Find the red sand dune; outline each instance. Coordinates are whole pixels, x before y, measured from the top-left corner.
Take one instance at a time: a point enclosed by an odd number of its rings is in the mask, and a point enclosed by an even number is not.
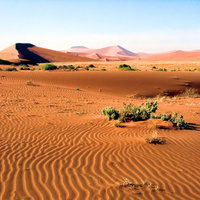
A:
[[[101,109],[111,105],[116,108],[121,108],[124,102],[138,105],[147,100],[128,98],[129,95],[138,93],[150,96],[158,94],[161,90],[186,89],[185,83],[191,82],[191,87],[200,89],[199,73],[183,72],[116,72],[112,71],[98,72],[46,72],[34,71],[8,72],[2,71],[0,78],[1,93],[0,98],[1,108],[0,123],[1,127],[0,132],[0,199],[5,200],[20,199],[61,200],[95,200],[99,199],[107,200],[111,199],[120,200],[132,199],[137,200],[197,200],[200,196],[200,187],[199,183],[200,177],[199,169],[200,163],[199,157],[200,153],[199,143],[200,139],[200,106],[199,99],[165,99],[158,103],[158,113],[172,113],[176,111],[184,116],[184,119],[192,125],[189,130],[177,130],[159,120],[151,120],[128,123],[124,128],[115,128],[112,121],[107,121],[106,117],[101,115]],[[147,144],[144,138],[151,135],[155,131],[168,142],[164,145],[155,145]],[[123,187],[124,179],[129,179],[134,186]],[[162,126],[165,126],[169,129],[157,129],[153,126],[155,122]],[[31,79],[35,86],[29,86],[25,83]],[[76,90],[77,86],[81,90]]]
[[[98,57],[94,57],[99,60],[116,61],[132,61],[136,60],[153,61],[199,61],[200,59],[200,50],[188,51],[183,51],[179,50],[175,51],[171,51],[162,53],[151,54],[145,53],[134,53],[127,50],[120,46],[115,46],[107,47],[99,49],[91,49],[84,47],[79,47],[71,48],[66,51],[69,52],[73,54],[85,57],[91,58],[96,54],[100,56]]]
[[[179,51],[174,51],[162,53],[153,54],[143,58],[141,58],[141,60],[152,61],[200,61],[200,51],[185,51],[177,50]]]
[[[58,51],[56,51],[44,48],[38,47],[34,45],[27,43],[17,43],[1,51],[0,52],[0,58],[15,62],[18,61],[18,62],[23,61],[28,61],[33,63],[37,63],[56,62],[64,62],[87,61],[94,61],[93,59],[85,58],[70,54]]]
[[[73,47],[67,50],[67,52],[72,53],[76,55],[87,57],[91,58],[91,55],[99,55],[99,60],[116,61],[125,60],[123,61],[134,60],[137,56],[138,55],[134,53],[130,51],[129,51],[118,45],[116,46],[112,46],[99,49],[90,49],[83,47],[78,47],[80,48],[74,47]]]

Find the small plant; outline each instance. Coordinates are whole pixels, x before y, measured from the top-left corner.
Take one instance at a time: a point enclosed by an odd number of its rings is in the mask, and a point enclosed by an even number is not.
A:
[[[29,80],[27,83],[28,86],[33,86],[34,85],[32,81],[33,80]]]
[[[106,71],[106,69],[104,68],[102,68],[101,71]]]
[[[194,70],[196,71],[200,71],[200,67],[199,67]]]
[[[152,135],[153,136],[147,137],[145,138],[146,142],[152,144],[165,144],[166,142],[166,140],[164,138],[160,137],[159,138],[157,132],[153,132]]]
[[[76,88],[77,91],[81,90],[79,89],[81,88]]]
[[[102,109],[102,114],[107,116],[108,117],[108,121],[109,120],[113,119],[114,120],[119,118],[119,111],[114,109],[112,106],[110,106],[104,109]]]
[[[134,186],[134,184],[127,178],[123,178],[124,182],[122,184],[123,187]]]
[[[88,70],[89,70],[89,66],[87,66],[83,69]]]

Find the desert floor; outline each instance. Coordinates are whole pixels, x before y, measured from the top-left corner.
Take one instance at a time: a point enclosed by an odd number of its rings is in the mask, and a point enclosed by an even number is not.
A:
[[[87,199],[102,200],[134,199],[151,200],[200,200],[200,145],[200,98],[173,97],[175,98],[164,97],[156,98],[159,107],[157,113],[164,113],[169,114],[177,111],[179,116],[183,115],[186,122],[190,123],[190,128],[186,130],[179,130],[169,126],[164,129],[155,129],[153,120],[126,123],[123,127],[115,127],[113,121],[108,121],[106,116],[101,115],[101,109],[111,105],[116,108],[122,108],[124,102],[132,102],[137,105],[146,102],[146,98],[134,98],[147,96],[152,97],[166,91],[179,91],[191,86],[200,90],[200,72],[147,72],[143,71],[137,72],[99,71],[52,72],[30,71],[8,72],[1,71],[0,76],[0,127],[0,199],[5,200],[29,199],[46,200],[83,200]],[[151,135],[155,131],[167,140],[166,144],[162,145],[147,144],[144,137]],[[27,81],[32,81],[33,86],[27,85]],[[126,184],[124,180],[128,182],[135,185]],[[157,120],[158,124],[163,122]]]

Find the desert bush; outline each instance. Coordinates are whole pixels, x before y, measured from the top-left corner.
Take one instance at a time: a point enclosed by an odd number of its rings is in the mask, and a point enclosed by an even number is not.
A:
[[[0,68],[0,71],[2,71],[2,68]]]
[[[30,70],[29,66],[25,64],[21,64],[19,65],[20,69],[21,70]]]
[[[89,70],[89,66],[87,66],[83,69],[88,70]]]
[[[120,65],[118,69],[120,71],[138,71],[138,69],[134,69],[129,66],[130,65],[124,64],[122,65]]]
[[[67,67],[66,65],[66,69],[72,70],[76,68],[72,65],[68,65]]]
[[[17,69],[13,67],[14,68],[6,68],[5,71],[17,71]]]
[[[49,63],[50,64],[45,64],[41,65],[36,69],[38,70],[53,70],[57,69],[57,66],[53,64]]]
[[[157,107],[157,102],[158,101],[154,102],[150,100],[149,100],[144,104],[142,104],[139,106],[138,107],[134,105],[131,103],[127,105],[128,104],[123,103],[123,107],[120,111],[119,116],[119,121],[122,122],[130,121],[131,120],[136,121],[149,119],[152,113],[153,113],[157,110],[158,106]]]
[[[102,68],[101,71],[106,71],[106,69],[104,68]]]
[[[180,128],[181,129],[186,129],[188,125],[183,119],[183,118],[182,114],[180,118],[177,118],[177,114],[178,116],[177,112],[174,112],[173,117],[171,114],[169,115],[164,114],[166,113],[160,114],[160,116],[154,115],[153,114],[149,117],[156,119],[160,119],[164,121],[167,121],[172,122],[173,125]]]
[[[6,60],[0,59],[0,64],[6,65],[10,65],[12,63]]]
[[[194,70],[196,71],[200,71],[200,67],[199,67]]]
[[[108,120],[114,119],[114,120],[119,118],[119,111],[115,109],[111,106],[108,107],[104,109],[102,109],[102,114],[107,116],[108,118]]]

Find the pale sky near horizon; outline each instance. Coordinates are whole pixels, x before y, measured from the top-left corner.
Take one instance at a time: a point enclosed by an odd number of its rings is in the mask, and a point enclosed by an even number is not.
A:
[[[1,23],[0,34],[0,50],[19,42],[24,43],[30,43],[42,47],[57,50],[66,50],[72,46],[86,46],[90,48],[100,48],[108,46],[119,45],[133,52],[142,52],[153,53],[174,50],[191,50],[200,49],[200,0],[115,0],[70,0],[0,0],[0,19]]]

